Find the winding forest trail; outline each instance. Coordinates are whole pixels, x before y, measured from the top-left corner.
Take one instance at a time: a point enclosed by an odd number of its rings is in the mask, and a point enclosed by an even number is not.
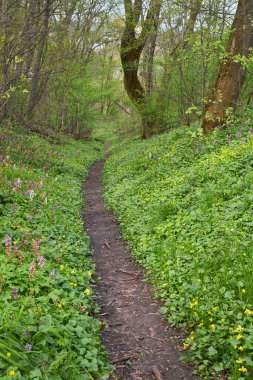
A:
[[[130,380],[190,380],[194,379],[191,368],[179,360],[179,354],[170,339],[178,335],[178,331],[170,327],[163,319],[159,312],[160,304],[151,298],[151,286],[144,281],[143,270],[133,262],[125,242],[121,236],[114,217],[106,208],[102,196],[101,173],[105,162],[102,160],[92,166],[84,189],[86,201],[85,214],[85,228],[90,237],[96,265],[96,273],[100,281],[95,287],[97,302],[101,308],[101,318],[107,321],[108,327],[103,330],[103,342],[109,353],[110,362],[116,366],[117,376],[112,374],[111,379]]]

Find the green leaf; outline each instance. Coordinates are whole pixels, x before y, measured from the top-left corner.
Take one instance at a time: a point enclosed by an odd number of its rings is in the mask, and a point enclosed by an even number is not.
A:
[[[208,355],[211,357],[217,355],[218,351],[213,347],[212,346],[208,348]]]

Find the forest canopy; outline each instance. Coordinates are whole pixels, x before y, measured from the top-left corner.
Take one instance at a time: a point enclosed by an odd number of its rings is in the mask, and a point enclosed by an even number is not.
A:
[[[88,136],[95,119],[117,115],[120,126],[125,124],[125,132],[139,134],[144,137],[183,125],[199,122],[205,112],[203,127],[206,132],[211,124],[209,119],[216,119],[212,126],[222,126],[236,107],[239,111],[252,104],[252,61],[250,53],[252,44],[252,2],[244,0],[239,1],[223,0],[178,0],[169,2],[160,0],[142,1],[138,0],[121,2],[94,0],[73,0],[69,1],[45,0],[10,1],[0,0],[0,48],[1,52],[0,69],[0,120],[10,119],[20,121],[31,129],[52,130],[57,133],[63,132],[78,137]],[[233,95],[222,104],[227,94],[221,92],[224,87]],[[224,75],[233,78],[231,82],[226,82]],[[220,106],[220,115],[215,116]]]

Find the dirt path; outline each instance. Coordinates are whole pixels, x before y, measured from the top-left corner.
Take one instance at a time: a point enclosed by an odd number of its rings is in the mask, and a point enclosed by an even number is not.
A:
[[[143,270],[133,262],[124,241],[121,236],[114,217],[105,207],[102,197],[101,174],[104,162],[100,161],[91,168],[89,177],[85,186],[86,207],[85,212],[85,224],[86,230],[90,237],[93,249],[97,276],[101,278],[95,290],[97,295],[97,302],[101,307],[101,319],[107,320],[108,328],[103,331],[103,341],[110,355],[110,362],[116,365],[118,378],[122,380],[181,380],[179,379],[190,380],[194,379],[191,373],[193,369],[179,361],[179,354],[170,339],[178,335],[178,331],[172,328],[164,321],[159,313],[160,304],[151,299],[151,287],[144,281]],[[117,379],[114,375],[110,379]]]

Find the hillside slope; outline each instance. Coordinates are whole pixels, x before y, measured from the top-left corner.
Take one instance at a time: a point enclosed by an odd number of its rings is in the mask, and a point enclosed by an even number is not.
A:
[[[83,233],[82,211],[83,205],[81,187],[83,181],[87,175],[89,166],[103,155],[103,144],[91,142],[79,142],[65,138],[60,144],[52,139],[43,139],[34,134],[27,134],[16,128],[0,129],[1,145],[0,176],[0,308],[0,379],[20,379],[106,379],[109,373],[106,355],[100,340],[100,323],[94,317],[94,305],[91,298],[91,280],[93,265],[91,261],[88,237]]]
[[[195,362],[197,370],[209,378],[214,373],[214,377],[228,373],[231,379],[244,379],[253,377],[253,286],[252,282],[253,244],[252,230],[253,224],[253,140],[251,127],[246,126],[225,131],[217,131],[204,139],[199,130],[182,128],[146,141],[130,143],[115,148],[106,165],[104,176],[106,200],[109,206],[117,215],[124,233],[136,260],[146,267],[148,275],[154,284],[157,296],[164,300],[162,311],[171,323],[186,327],[189,334],[181,350]]]

